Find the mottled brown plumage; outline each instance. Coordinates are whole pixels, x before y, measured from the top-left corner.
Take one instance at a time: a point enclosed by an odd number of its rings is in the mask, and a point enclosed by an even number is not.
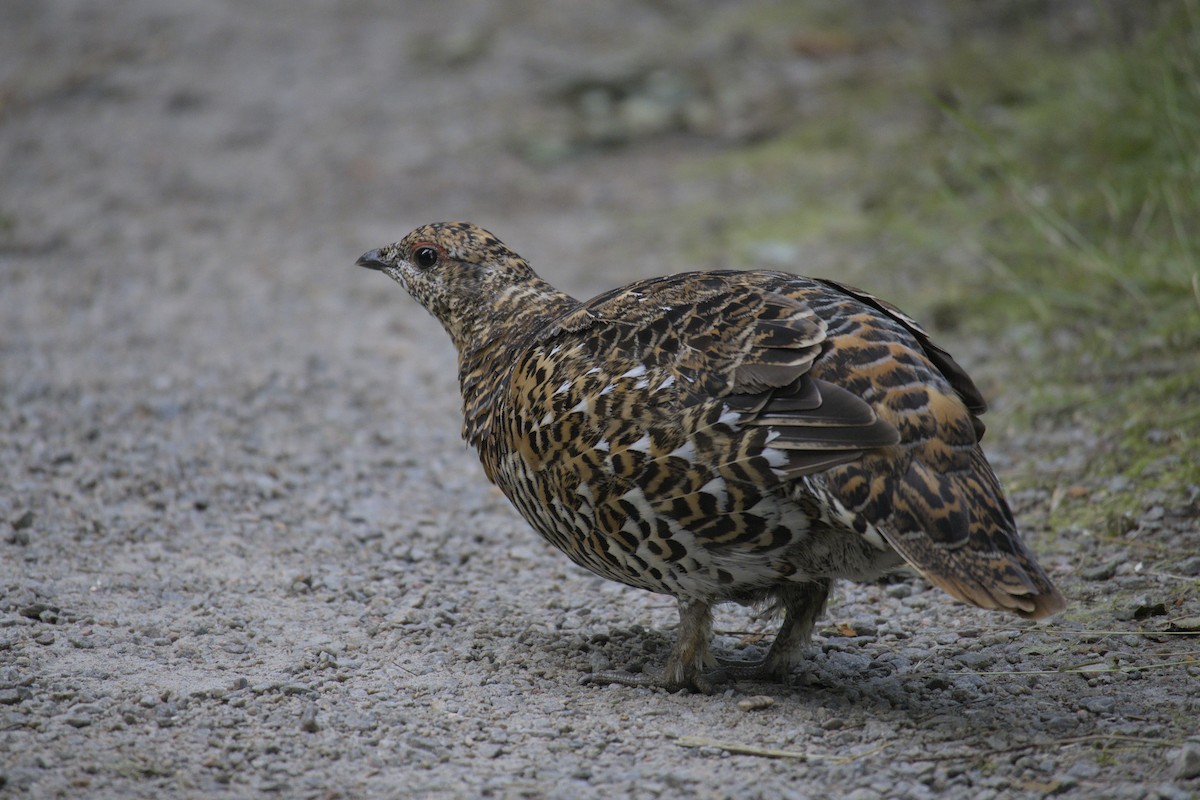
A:
[[[604,577],[679,598],[682,625],[665,673],[653,681],[671,687],[704,688],[712,606],[723,601],[772,604],[784,614],[783,625],[759,671],[779,678],[787,673],[825,604],[833,579],[870,580],[906,561],[951,595],[976,605],[1039,619],[1064,608],[1065,602],[1023,543],[998,483],[979,446],[985,402],[965,372],[905,314],[872,296],[841,284],[776,272],[704,272],[639,281],[582,303],[550,286],[493,235],[468,223],[441,223],[418,228],[398,243],[365,254],[357,263],[389,274],[440,320],[458,348],[465,438],[476,447],[487,475],[535,529],[578,564]],[[648,680],[606,673],[600,679],[636,683]]]

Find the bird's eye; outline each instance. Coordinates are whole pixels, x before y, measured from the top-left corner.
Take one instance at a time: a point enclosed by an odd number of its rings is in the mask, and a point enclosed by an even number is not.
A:
[[[428,246],[420,246],[414,252],[414,260],[417,266],[423,269],[428,269],[432,267],[437,263],[439,256],[438,252],[435,248]]]

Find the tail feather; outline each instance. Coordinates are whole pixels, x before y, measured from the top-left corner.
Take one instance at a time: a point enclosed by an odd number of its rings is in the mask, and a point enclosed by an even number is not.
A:
[[[907,561],[934,584],[960,600],[984,608],[1011,611],[1025,618],[1040,619],[1064,610],[1067,601],[1044,572],[1019,535],[1011,513],[994,476],[980,452],[972,471],[952,474],[937,473],[916,460],[898,482],[892,519],[880,529],[886,539]]]

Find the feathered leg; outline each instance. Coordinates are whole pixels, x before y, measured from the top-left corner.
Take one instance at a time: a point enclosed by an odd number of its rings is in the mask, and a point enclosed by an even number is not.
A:
[[[784,620],[765,658],[757,662],[721,662],[720,672],[732,679],[784,681],[797,660],[801,648],[811,642],[811,634],[816,621],[824,611],[833,581],[827,578],[801,584],[790,584],[779,591],[776,602],[785,612]]]

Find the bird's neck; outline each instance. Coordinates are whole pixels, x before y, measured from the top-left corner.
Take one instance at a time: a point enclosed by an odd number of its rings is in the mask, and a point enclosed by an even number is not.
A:
[[[511,370],[518,358],[550,323],[578,305],[578,301],[538,278],[508,289],[488,302],[459,317],[463,321],[463,330],[451,332],[459,351],[459,377],[464,413],[463,437],[483,453],[492,425],[493,414],[507,387]]]

